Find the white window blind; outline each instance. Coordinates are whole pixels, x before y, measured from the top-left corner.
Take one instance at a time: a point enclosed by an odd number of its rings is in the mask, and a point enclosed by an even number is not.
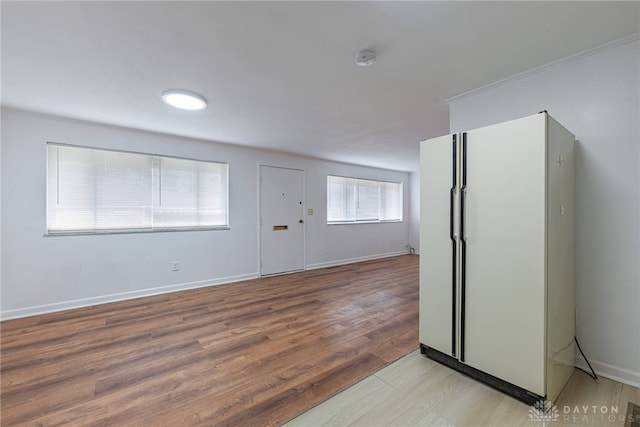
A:
[[[327,218],[328,222],[343,221],[355,221],[356,217],[355,205],[356,189],[356,180],[351,178],[346,178],[331,176],[327,176]]]
[[[47,147],[48,157],[47,190],[47,229],[49,234],[76,232],[154,231],[163,229],[206,228],[226,228],[228,224],[228,166],[224,164],[135,153],[112,151],[49,143]]]
[[[393,221],[403,221],[403,190],[402,183],[398,183],[332,176],[327,176],[327,223],[364,222]]]
[[[402,183],[380,182],[380,219],[386,221],[401,221],[403,218],[403,192]]]
[[[158,205],[154,210],[154,226],[163,228],[176,227],[186,227],[227,226],[227,183],[226,164],[204,162],[171,158],[158,158],[158,173],[159,191],[155,193],[159,195]]]

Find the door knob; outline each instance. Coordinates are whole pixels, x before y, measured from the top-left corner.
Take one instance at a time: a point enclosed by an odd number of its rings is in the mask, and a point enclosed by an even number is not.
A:
[[[304,223],[304,220],[300,219],[299,222],[300,224]]]

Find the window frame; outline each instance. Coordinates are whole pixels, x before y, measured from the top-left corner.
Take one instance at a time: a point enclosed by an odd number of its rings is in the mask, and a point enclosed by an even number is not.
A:
[[[45,179],[45,231],[44,236],[49,237],[79,235],[98,235],[129,234],[173,232],[196,231],[230,230],[230,181],[229,183],[230,170],[229,163],[223,161],[205,160],[185,157],[117,149],[47,141],[45,145],[46,166]],[[61,147],[66,147],[98,151],[129,154],[151,157],[154,165],[158,163],[158,159],[167,158],[195,162],[216,164],[225,166],[223,173],[226,187],[224,205],[226,206],[225,215],[225,225],[185,226],[142,227],[120,228],[82,229],[72,230],[49,230],[49,178],[50,174],[49,153],[49,146]],[[152,194],[152,199],[156,199],[156,195]],[[152,203],[151,208],[154,209],[155,205]],[[152,185],[152,193],[155,192]],[[151,174],[154,175],[153,169]]]
[[[388,181],[353,177],[327,174],[326,185],[327,187],[326,192],[327,196],[326,203],[326,225],[341,225],[364,224],[396,223],[400,223],[404,222],[404,183],[401,181]],[[331,177],[335,178],[339,178],[347,180],[356,180],[356,186],[358,181],[377,182],[378,192],[378,215],[379,217],[382,210],[381,203],[381,184],[386,183],[399,185],[400,189],[399,193],[400,199],[401,219],[363,219],[345,220],[338,220],[332,221],[328,219],[329,203],[329,180]],[[355,200],[355,211],[357,217],[357,194]]]

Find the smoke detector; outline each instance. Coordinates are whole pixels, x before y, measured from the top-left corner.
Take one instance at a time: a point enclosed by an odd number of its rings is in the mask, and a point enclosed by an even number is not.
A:
[[[357,65],[365,67],[371,65],[376,59],[376,55],[373,51],[366,49],[356,52],[355,57],[355,61]]]

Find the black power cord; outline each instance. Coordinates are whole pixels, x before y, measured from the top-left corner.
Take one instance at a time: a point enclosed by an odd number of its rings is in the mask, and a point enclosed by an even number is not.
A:
[[[589,367],[591,371],[592,372],[589,372],[577,366],[575,367],[588,375],[595,380],[599,379],[587,358],[581,348],[576,336],[574,336],[575,343],[576,343],[581,355],[584,359]]]

